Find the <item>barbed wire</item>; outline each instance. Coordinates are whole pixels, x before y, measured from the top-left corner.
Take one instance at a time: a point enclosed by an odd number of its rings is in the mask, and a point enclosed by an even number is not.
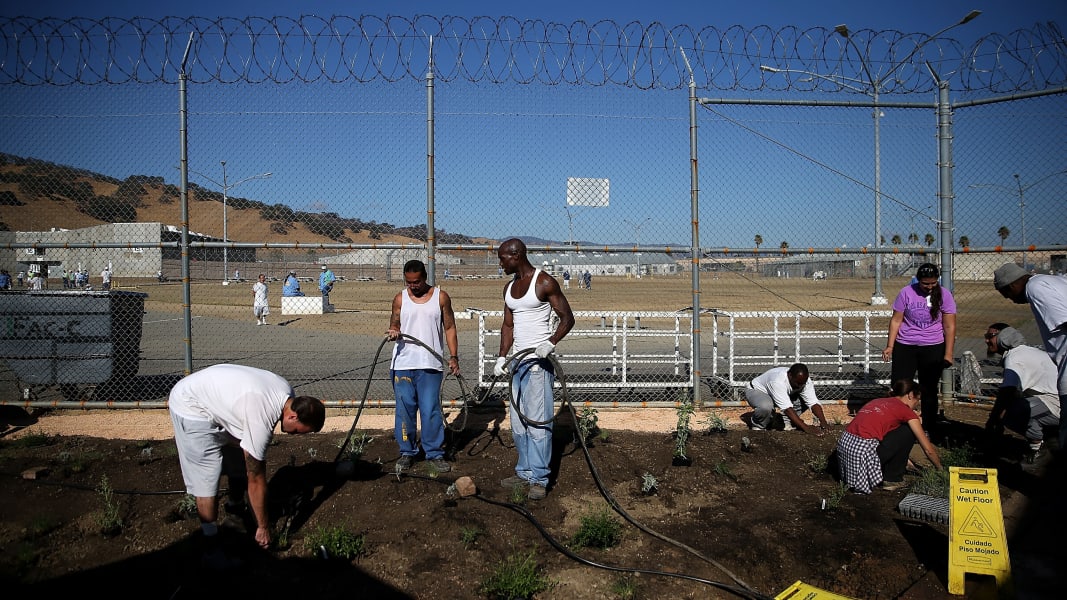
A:
[[[1033,28],[985,35],[968,47],[949,37],[930,39],[928,34],[859,30],[842,37],[833,28],[701,27],[604,20],[566,24],[509,17],[419,17],[333,16],[218,18],[0,18],[0,84],[41,85],[84,85],[177,82],[185,49],[192,40],[185,74],[193,83],[396,82],[405,79],[422,80],[430,67],[431,42],[436,80],[523,84],[615,86],[670,89],[685,88],[690,80],[683,49],[698,89],[733,91],[801,91],[867,94],[877,85],[879,94],[913,94],[935,89],[926,62],[958,92],[1007,93],[1048,89],[1067,84],[1067,40],[1055,22],[1036,23]]]

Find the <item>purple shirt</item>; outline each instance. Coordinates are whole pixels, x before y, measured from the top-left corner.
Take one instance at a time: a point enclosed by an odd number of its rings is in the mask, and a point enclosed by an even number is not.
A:
[[[903,344],[926,346],[945,343],[942,319],[942,314],[955,314],[957,310],[952,294],[947,288],[940,287],[942,298],[941,312],[932,319],[930,315],[930,296],[925,296],[919,293],[917,285],[908,285],[900,291],[892,306],[892,310],[903,313],[904,317],[899,329],[896,341]]]

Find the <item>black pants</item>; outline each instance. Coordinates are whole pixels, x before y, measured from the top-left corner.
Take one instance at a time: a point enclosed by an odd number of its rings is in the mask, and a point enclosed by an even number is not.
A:
[[[939,345],[921,346],[896,343],[893,348],[891,374],[891,381],[902,379],[913,379],[918,373],[918,381],[921,393],[921,417],[924,429],[929,431],[935,426],[938,413],[939,384],[943,368],[945,345],[942,341]]]
[[[905,423],[887,433],[877,448],[877,453],[881,463],[883,475],[883,480],[891,482],[898,482],[903,480],[908,458],[916,439],[909,425]]]

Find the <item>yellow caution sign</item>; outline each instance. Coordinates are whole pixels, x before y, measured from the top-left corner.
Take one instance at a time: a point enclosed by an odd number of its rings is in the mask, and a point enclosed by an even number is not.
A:
[[[805,584],[798,580],[798,581],[776,596],[774,600],[852,600],[851,598],[839,595]]]
[[[1010,594],[1011,573],[1003,520],[996,469],[950,467],[949,553],[948,590],[950,594],[961,595],[965,594],[965,575],[969,573],[995,576],[1000,591]]]

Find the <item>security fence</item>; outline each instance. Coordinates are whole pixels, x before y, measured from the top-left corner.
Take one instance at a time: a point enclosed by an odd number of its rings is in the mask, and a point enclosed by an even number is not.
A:
[[[406,260],[423,259],[460,308],[498,309],[501,303],[496,243],[514,235],[526,239],[533,263],[573,286],[568,293],[576,311],[649,312],[698,308],[690,347],[681,345],[678,360],[696,365],[694,380],[714,383],[721,374],[705,311],[870,312],[871,331],[886,330],[885,310],[922,262],[939,263],[960,307],[958,352],[984,352],[981,335],[996,320],[1018,326],[1038,343],[1029,312],[1000,298],[991,287],[991,271],[1009,259],[1039,271],[1064,272],[1067,235],[1062,213],[1067,135],[1063,106],[1067,70],[1061,32],[1055,23],[984,36],[967,48],[949,37],[870,31],[731,29],[576,23],[569,26],[501,19],[304,19],[0,20],[0,129],[0,267],[13,277],[13,296],[36,298],[40,315],[65,314],[68,294],[97,298],[107,271],[111,290],[145,294],[140,347],[117,360],[137,364],[136,374],[120,382],[87,373],[71,384],[0,365],[0,402],[159,404],[177,376],[212,363],[237,362],[276,370],[305,392],[344,405],[360,401],[369,375],[371,401],[388,403],[388,351],[381,338]],[[334,315],[281,315],[280,291],[291,272],[312,297],[324,265],[338,277]],[[253,324],[251,285],[262,272],[270,288],[271,327]],[[855,353],[876,353],[885,342],[871,335]],[[461,343],[475,356],[477,332],[461,330]],[[3,345],[19,338],[7,309]],[[721,401],[719,387],[708,386],[703,401]],[[590,290],[576,288],[586,272],[594,279]],[[661,376],[662,390],[676,384],[671,373]]]

